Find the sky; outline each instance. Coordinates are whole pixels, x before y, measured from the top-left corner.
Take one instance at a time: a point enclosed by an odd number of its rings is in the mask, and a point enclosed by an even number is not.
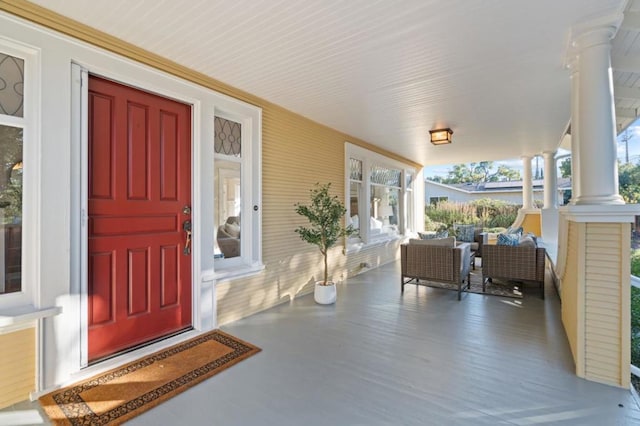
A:
[[[637,120],[633,125],[628,128],[629,136],[628,144],[629,154],[629,161],[636,164],[640,161],[640,120]],[[427,177],[437,176],[446,177],[448,173],[452,168],[453,164],[441,165],[424,167],[424,176]],[[499,165],[504,165],[517,170],[522,174],[522,161],[519,157],[515,159],[502,161],[494,161],[494,172]],[[619,136],[617,145],[618,151],[618,158],[621,162],[625,162],[625,145],[621,136]],[[539,168],[543,171],[544,163],[542,157],[539,157]],[[536,164],[535,158],[532,162],[532,172],[535,176]],[[569,151],[560,149],[557,155],[569,154]]]

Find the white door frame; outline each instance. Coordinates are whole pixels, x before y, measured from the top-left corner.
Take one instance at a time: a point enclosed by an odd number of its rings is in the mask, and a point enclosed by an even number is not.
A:
[[[128,79],[94,67],[72,63],[71,68],[72,84],[71,133],[71,202],[72,206],[71,213],[72,226],[71,231],[71,254],[72,262],[78,262],[76,268],[72,267],[71,280],[78,284],[72,286],[72,293],[76,292],[79,297],[79,328],[80,346],[79,369],[88,367],[88,207],[88,88],[89,72],[135,88],[153,93],[191,105],[191,189],[192,225],[197,239],[197,229],[202,229],[200,210],[200,163],[194,160],[198,157],[200,146],[194,142],[199,139],[200,110],[198,101],[191,99],[187,99],[170,94],[156,88],[146,88],[142,85],[127,83]],[[199,244],[192,244],[191,260],[192,274],[192,328],[200,329],[201,308],[200,303],[201,281],[201,253]]]

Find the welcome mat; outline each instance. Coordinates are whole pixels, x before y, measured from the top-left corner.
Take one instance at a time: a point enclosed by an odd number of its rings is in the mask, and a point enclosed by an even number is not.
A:
[[[470,288],[465,290],[465,292],[515,298],[523,298],[522,288],[522,284],[517,284],[508,282],[504,282],[494,279],[486,284],[486,292],[483,293],[482,288],[482,271],[478,268],[471,273],[471,284]],[[457,291],[457,285],[451,284],[421,280],[420,281],[420,285],[436,288],[440,288],[450,290]],[[466,287],[466,279],[464,284]]]
[[[42,396],[39,400],[44,410],[55,425],[117,425],[140,414],[248,357],[258,353],[261,349],[219,330],[215,330],[173,346],[73,385],[63,388]]]

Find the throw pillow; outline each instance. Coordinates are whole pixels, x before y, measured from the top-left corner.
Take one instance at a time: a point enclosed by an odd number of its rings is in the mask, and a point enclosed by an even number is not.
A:
[[[519,240],[518,246],[521,247],[527,247],[536,248],[536,243],[532,237],[528,236],[521,236]]]
[[[235,238],[239,238],[240,236],[240,226],[234,223],[226,223],[224,226],[226,233],[230,235],[231,237]]]
[[[359,229],[359,218],[357,214],[351,217],[351,226],[355,229]]]
[[[506,230],[506,234],[518,234],[520,237],[523,233],[523,227],[521,226],[517,228],[514,228],[510,227]]]
[[[469,225],[456,225],[456,238],[461,241],[466,242],[474,242],[475,225],[471,224]]]
[[[518,246],[520,238],[519,235],[515,234],[498,234],[497,239],[497,245],[510,246]]]
[[[371,229],[382,229],[383,223],[382,221],[378,220],[373,217],[371,217],[370,220],[370,225]]]

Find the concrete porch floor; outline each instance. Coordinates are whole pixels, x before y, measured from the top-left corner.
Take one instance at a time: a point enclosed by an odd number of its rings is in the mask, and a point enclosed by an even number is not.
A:
[[[540,299],[537,288],[527,288],[523,300],[464,293],[461,302],[456,301],[456,292],[409,285],[400,293],[398,261],[350,279],[338,287],[338,302],[333,306],[317,306],[310,295],[222,327],[227,332],[261,347],[263,351],[130,421],[130,425],[494,425],[611,425],[640,424],[640,411],[630,391],[583,380],[575,376],[573,362],[560,319],[560,303],[554,288],[548,279],[545,300]],[[36,403],[25,402],[0,411],[0,424],[48,424]],[[25,422],[6,423],[23,417]]]

